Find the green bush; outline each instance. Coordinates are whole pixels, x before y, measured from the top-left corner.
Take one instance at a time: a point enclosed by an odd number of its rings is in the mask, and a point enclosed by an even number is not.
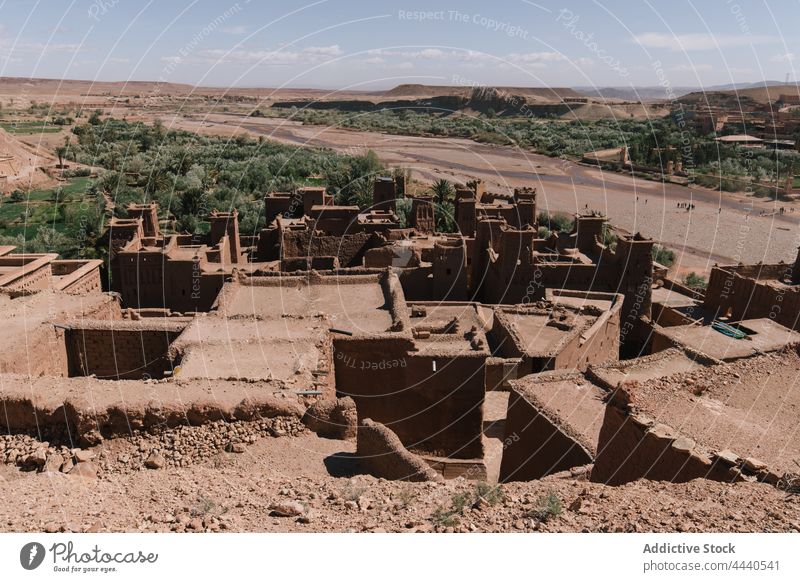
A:
[[[684,277],[683,281],[684,285],[692,289],[701,291],[705,290],[707,286],[706,278],[694,272],[690,272],[689,274]]]
[[[561,212],[555,212],[551,214],[543,211],[538,213],[537,220],[540,227],[542,226],[546,227],[549,231],[569,232],[574,228],[574,219],[571,215]]]
[[[653,260],[667,267],[673,266],[675,259],[675,255],[674,251],[660,245],[656,244],[652,246],[652,254]]]

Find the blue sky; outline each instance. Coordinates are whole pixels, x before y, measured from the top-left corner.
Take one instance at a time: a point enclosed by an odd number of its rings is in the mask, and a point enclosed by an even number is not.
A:
[[[795,67],[800,65],[797,24],[800,19],[800,3],[796,0],[774,2],[735,0],[559,2],[516,0],[481,1],[291,0],[284,1],[172,0],[0,0],[0,75],[101,80],[156,80],[218,86],[280,86],[369,89],[390,87],[400,83],[517,85],[522,86],[707,86],[748,81],[796,79]]]

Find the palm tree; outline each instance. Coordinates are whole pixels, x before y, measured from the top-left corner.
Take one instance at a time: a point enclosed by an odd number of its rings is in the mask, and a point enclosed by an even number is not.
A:
[[[453,186],[445,179],[439,179],[432,185],[430,189],[437,199],[438,203],[440,206],[450,199],[454,194]]]

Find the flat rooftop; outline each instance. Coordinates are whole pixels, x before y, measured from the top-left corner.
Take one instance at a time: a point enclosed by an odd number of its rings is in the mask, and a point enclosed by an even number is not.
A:
[[[241,284],[226,286],[221,295],[219,311],[227,318],[246,317],[271,318],[324,315],[328,317],[330,326],[357,334],[371,334],[389,331],[393,323],[392,305],[386,287],[380,280],[379,275],[368,277],[324,278],[320,281],[310,281],[308,277],[266,277],[252,284]]]
[[[723,365],[714,366],[626,387],[636,408],[657,421],[673,427],[678,433],[691,438],[711,453],[728,449],[741,457],[754,457],[764,462],[779,475],[786,471],[798,471],[794,461],[800,458],[800,445],[798,415],[800,408],[800,384],[798,380],[800,361],[796,346],[773,354],[767,354]]]
[[[652,303],[657,303],[666,307],[676,308],[687,307],[693,307],[698,306],[698,302],[693,298],[676,291],[668,289],[664,287],[659,287],[652,290]]]
[[[408,302],[411,315],[410,321],[412,328],[415,332],[414,339],[416,347],[422,355],[434,354],[439,355],[462,355],[466,353],[473,353],[488,356],[490,352],[484,329],[486,324],[474,303],[458,303],[446,304],[430,302]]]
[[[544,308],[540,309],[534,308],[510,308],[497,310],[495,316],[501,326],[507,330],[518,351],[522,354],[529,357],[548,357],[558,352],[562,344],[589,327],[596,320],[598,316],[586,314],[575,308],[557,309]]]
[[[625,360],[605,365],[591,367],[591,374],[609,389],[613,389],[621,383],[634,381],[642,382],[680,373],[690,372],[705,367],[705,364],[678,348],[671,348],[654,354],[630,360]]]
[[[800,333],[795,332],[767,318],[742,320],[735,326],[749,333],[748,337],[744,339],[735,339],[724,334],[709,326],[688,325],[663,328],[659,332],[674,342],[705,354],[722,361],[730,361],[780,349],[789,344],[800,343]]]
[[[175,373],[176,377],[188,379],[197,378],[222,379],[279,380],[287,387],[297,386],[303,389],[311,389],[317,372],[323,370],[327,373],[325,362],[328,342],[328,326],[326,317],[297,319],[287,318],[262,320],[252,319],[229,319],[210,317],[195,318],[172,345],[172,349],[182,354],[180,369]]]

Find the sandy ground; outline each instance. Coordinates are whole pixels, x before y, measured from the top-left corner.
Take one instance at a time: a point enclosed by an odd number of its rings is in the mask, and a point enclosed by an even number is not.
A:
[[[748,483],[733,485],[697,480],[683,485],[643,481],[613,488],[573,478],[548,478],[537,482],[504,484],[499,500],[472,506],[477,486],[460,478],[442,483],[414,483],[392,482],[348,473],[354,442],[327,440],[305,432],[297,437],[263,438],[248,446],[243,454],[221,453],[191,467],[117,471],[118,459],[128,456],[136,444],[117,439],[95,450],[112,469],[101,470],[99,478],[86,478],[58,473],[22,472],[0,463],[0,531],[267,531],[271,532],[384,531],[411,532],[440,531],[718,531],[800,531],[800,496],[783,494],[771,486]],[[561,506],[559,514],[540,517],[541,498],[549,494],[556,495]],[[441,512],[450,510],[459,493],[470,500],[465,510],[443,521]],[[273,509],[288,505],[302,510],[300,515],[279,518]]]
[[[639,232],[677,251],[676,271],[708,271],[714,263],[743,263],[794,261],[799,244],[800,205],[794,210],[791,204],[773,202],[753,197],[649,181],[507,147],[486,145],[463,139],[401,136],[304,125],[281,119],[254,119],[233,115],[213,114],[201,119],[188,119],[178,115],[164,121],[174,127],[206,134],[229,135],[246,132],[286,143],[327,147],[346,153],[356,154],[371,149],[387,164],[411,168],[417,180],[430,181],[440,178],[461,182],[478,177],[495,190],[507,191],[519,186],[535,186],[539,194],[538,205],[541,210],[571,212],[592,209],[606,213],[614,225],[630,232]],[[688,212],[677,204],[688,202],[695,204],[695,210]],[[786,206],[786,215],[777,213],[780,206]]]

